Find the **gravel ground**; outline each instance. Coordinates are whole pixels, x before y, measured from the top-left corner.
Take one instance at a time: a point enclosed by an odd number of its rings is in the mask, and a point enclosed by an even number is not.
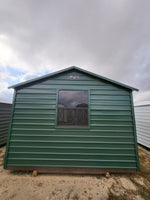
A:
[[[0,200],[63,200],[124,200],[150,200],[150,152],[139,146],[139,152],[140,160],[141,172],[134,174],[111,174],[109,178],[106,178],[105,175],[96,176],[62,175],[39,174],[35,177],[33,177],[31,172],[17,172],[6,170],[5,171],[1,165],[0,168]],[[4,147],[0,149],[0,152],[4,151]]]

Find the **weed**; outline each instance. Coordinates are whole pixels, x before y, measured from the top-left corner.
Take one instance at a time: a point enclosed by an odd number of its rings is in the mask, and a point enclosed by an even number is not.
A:
[[[132,178],[131,179],[133,183],[134,181],[134,183],[138,188],[137,194],[144,198],[145,200],[149,200],[150,198],[150,191],[143,186],[139,184]]]
[[[143,197],[144,197],[145,199],[146,195],[145,191],[140,189],[139,191],[138,189],[138,194]]]

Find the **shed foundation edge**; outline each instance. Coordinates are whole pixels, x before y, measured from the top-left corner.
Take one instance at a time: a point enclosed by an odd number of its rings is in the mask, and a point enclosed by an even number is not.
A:
[[[60,174],[88,174],[90,175],[94,174],[92,175],[101,174],[105,174],[106,172],[115,173],[136,173],[137,171],[138,170],[124,169],[97,169],[81,168],[53,168],[37,167],[8,167],[5,169],[9,170],[18,171],[31,171],[35,170],[39,172],[39,173],[43,173]]]

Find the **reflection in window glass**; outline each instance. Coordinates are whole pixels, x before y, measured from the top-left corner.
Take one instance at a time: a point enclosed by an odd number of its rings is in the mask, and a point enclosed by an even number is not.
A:
[[[74,90],[75,91],[67,90],[60,90],[58,96],[58,106],[57,121],[57,125],[64,126],[88,126],[88,91],[84,90],[80,91]]]

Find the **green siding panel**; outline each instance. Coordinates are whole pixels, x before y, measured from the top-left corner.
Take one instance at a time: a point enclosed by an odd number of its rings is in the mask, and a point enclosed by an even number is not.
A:
[[[11,110],[11,104],[5,103],[0,103],[0,147],[5,144],[6,144],[8,132],[9,123]]]
[[[90,168],[101,168],[124,169],[138,169],[137,145],[135,139],[134,121],[132,108],[133,108],[131,99],[130,90],[121,87],[97,78],[93,78],[93,77],[84,73],[73,70],[69,72],[58,75],[53,78],[47,78],[44,80],[17,90],[14,102],[14,109],[11,126],[7,154],[5,162],[5,167],[9,166],[50,167],[67,167]],[[58,90],[66,89],[69,90],[80,90],[80,89],[89,91],[89,127],[57,127],[56,123],[57,113],[57,98]],[[69,79],[73,76],[77,76],[75,80]]]
[[[42,147],[36,148],[33,146],[16,146],[11,145],[10,148],[10,152],[15,153],[13,152],[24,153],[30,152],[31,154],[32,152],[49,154],[49,153],[53,154],[58,153],[66,153],[70,152],[70,154],[84,154],[82,153],[91,154],[95,154],[110,155],[118,154],[121,155],[130,155],[134,156],[135,154],[135,149],[133,148],[103,148],[95,147],[91,148],[79,147],[44,147],[46,146]],[[71,152],[69,151],[68,150],[68,149],[72,151]],[[113,154],[112,154],[112,150],[113,150]]]

